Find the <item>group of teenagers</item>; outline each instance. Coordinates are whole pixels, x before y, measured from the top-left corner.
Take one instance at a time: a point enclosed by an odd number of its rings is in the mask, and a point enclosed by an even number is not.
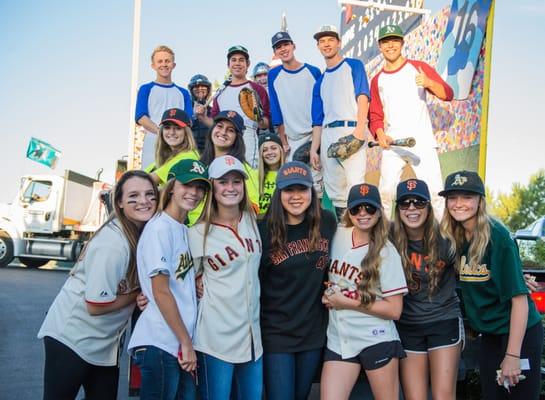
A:
[[[375,399],[398,399],[400,387],[405,399],[455,399],[458,363],[464,341],[463,309],[468,329],[481,335],[480,374],[483,398],[538,399],[540,387],[540,360],[543,343],[542,320],[529,296],[517,248],[505,227],[487,213],[484,184],[477,173],[463,170],[450,174],[437,190],[421,176],[396,181],[393,196],[383,194],[382,188],[364,181],[365,149],[342,163],[328,157],[319,149],[348,133],[364,140],[369,127],[387,154],[391,140],[391,116],[382,126],[368,111],[369,90],[362,63],[339,56],[340,39],[334,26],[324,26],[314,36],[329,68],[316,76],[306,63],[290,71],[295,45],[287,32],[277,32],[272,39],[273,49],[283,64],[267,72],[271,112],[251,125],[236,107],[229,108],[237,87],[251,83],[236,81],[249,67],[249,55],[241,45],[230,49],[227,62],[233,76],[207,111],[207,101],[196,101],[191,108],[166,106],[154,123],[150,112],[160,82],[142,91],[147,107],[137,105],[137,121],[156,136],[154,158],[145,171],[131,170],[122,175],[112,191],[113,213],[87,244],[48,312],[38,335],[45,347],[44,399],[74,399],[82,386],[87,399],[116,399],[119,375],[120,343],[136,304],[142,311],[128,341],[128,351],[142,373],[140,399],[290,399],[307,399],[314,377],[320,374],[320,396],[324,399],[348,399],[359,376],[364,372]],[[386,59],[404,43],[399,26],[381,28],[379,45]],[[162,49],[151,58],[159,77],[172,71],[173,55]],[[411,82],[440,96],[442,89],[418,65],[419,76]],[[296,147],[311,142],[309,164],[289,159]],[[314,85],[303,85],[307,76],[289,83],[302,69],[315,79]],[[334,204],[330,211],[321,207],[322,188]],[[383,112],[391,113],[384,90],[375,89],[382,94]],[[313,100],[304,107],[296,102],[304,92]],[[406,164],[405,155],[395,153]]]

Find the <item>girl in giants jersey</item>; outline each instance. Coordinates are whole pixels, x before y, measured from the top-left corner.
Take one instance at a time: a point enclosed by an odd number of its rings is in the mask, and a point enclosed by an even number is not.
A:
[[[166,183],[170,169],[181,160],[188,159],[199,160],[199,155],[190,125],[191,121],[188,115],[182,110],[175,108],[164,111],[159,128],[159,133],[155,145],[155,161],[144,169],[160,187]]]
[[[266,212],[268,208],[276,188],[276,183],[277,173],[279,169],[284,163],[285,157],[280,137],[273,133],[266,133],[259,136],[258,161],[259,187],[259,216],[263,216]]]
[[[191,374],[195,375],[197,359],[192,343],[194,333],[197,310],[197,301],[195,289],[195,275],[187,237],[188,228],[184,224],[188,213],[196,207],[203,198],[210,185],[205,167],[200,161],[187,159],[174,165],[169,172],[169,180],[162,191],[160,205],[161,212],[147,224],[138,247],[138,272],[143,294],[150,300],[136,324],[128,348],[143,375],[140,396],[142,400],[150,399],[171,400],[181,398],[189,400],[196,399],[196,390]]]
[[[365,370],[375,399],[397,399],[399,390],[398,360],[405,356],[394,322],[401,314],[404,294],[407,288],[400,257],[395,248],[388,240],[388,221],[384,215],[380,197],[377,187],[369,184],[358,184],[351,188],[348,197],[348,209],[343,218],[346,227],[339,227],[334,237],[329,270],[329,286],[322,298],[322,302],[330,309],[326,348],[321,381],[321,399],[348,399],[361,370]]]
[[[242,163],[233,156],[226,155],[214,159],[209,167],[209,175],[212,181],[212,194],[208,197],[203,220],[189,229],[189,244],[197,272],[202,275],[202,297],[199,303],[194,347],[198,352],[198,370],[201,395],[204,400],[229,399],[233,382],[237,389],[238,398],[250,400],[261,399],[263,378],[261,333],[259,322],[259,303],[260,289],[258,273],[262,247],[254,213],[248,199],[245,182],[248,178]]]
[[[463,342],[463,324],[460,317],[459,301],[455,291],[456,287],[455,252],[451,250],[450,242],[442,237],[430,203],[430,194],[427,184],[417,178],[398,183],[395,212],[390,237],[400,254],[409,288],[409,293],[404,297],[403,311],[396,326],[407,357],[400,362],[401,381],[405,399],[428,399],[428,381],[431,381],[432,399],[454,399],[456,394],[456,382],[459,358]]]
[[[133,310],[139,286],[136,264],[136,246],[143,228],[156,211],[158,193],[156,186],[147,173],[140,171],[129,171],[122,175],[113,192],[113,213],[88,242],[64,285],[51,306],[38,334],[38,338],[43,338],[45,350],[44,383],[44,400],[74,399],[82,385],[85,392],[85,398],[91,400],[117,399],[119,371],[119,344]]]
[[[481,334],[480,377],[483,398],[487,400],[503,398],[518,399],[539,399],[541,382],[540,373],[540,362],[543,345],[543,329],[540,317],[525,285],[518,249],[504,225],[487,215],[484,184],[477,173],[469,171],[459,171],[447,176],[445,183],[445,189],[438,194],[444,196],[446,209],[441,222],[443,230],[450,236],[460,257],[459,274],[461,292],[465,313],[471,327]]]

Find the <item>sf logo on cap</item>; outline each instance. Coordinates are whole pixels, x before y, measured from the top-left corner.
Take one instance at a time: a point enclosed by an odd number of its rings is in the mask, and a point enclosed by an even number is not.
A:
[[[275,36],[278,38],[282,38],[284,36],[280,33],[279,33]]]
[[[452,186],[461,186],[465,184],[467,182],[468,178],[465,176],[458,174],[456,174],[453,181]]]
[[[169,116],[172,117],[176,115],[176,109],[171,109],[169,112]]]
[[[360,190],[359,190],[361,195],[364,196],[366,196],[369,192],[369,187],[366,185],[364,184],[360,186]]]
[[[234,111],[229,111],[228,110],[227,115],[230,118],[234,118],[236,116],[236,112]]]
[[[199,174],[201,175],[205,172],[205,168],[204,170],[203,166],[196,162],[193,162],[192,165],[192,169],[191,167],[190,172],[194,172]]]
[[[225,163],[230,166],[234,165],[235,163],[235,159],[232,157],[226,157],[225,159]]]
[[[417,182],[414,180],[411,180],[407,181],[407,189],[410,191],[415,190],[417,186]]]

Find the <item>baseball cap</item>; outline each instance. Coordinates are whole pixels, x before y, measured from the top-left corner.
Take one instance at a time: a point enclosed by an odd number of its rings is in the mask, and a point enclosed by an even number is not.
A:
[[[352,186],[349,192],[347,206],[350,209],[358,205],[363,204],[369,204],[378,208],[382,207],[381,199],[379,191],[377,187],[370,184],[364,183]]]
[[[315,40],[318,40],[323,37],[328,36],[332,36],[339,40],[340,40],[339,34],[337,29],[336,26],[332,25],[323,25],[313,36]]]
[[[397,25],[387,25],[381,28],[380,27],[378,38],[379,41],[387,37],[396,37],[403,38],[404,36],[402,29]]]
[[[208,174],[211,179],[218,179],[230,172],[235,171],[239,172],[243,175],[244,179],[248,179],[248,176],[245,170],[244,166],[241,161],[234,157],[229,155],[226,155],[215,158],[211,163],[208,168]]]
[[[210,182],[208,178],[207,168],[203,163],[197,160],[189,159],[185,159],[176,163],[169,171],[168,175],[168,179],[174,178],[183,184],[186,184],[193,181],[201,181],[205,183],[209,189],[210,187]]]
[[[461,170],[448,175],[445,181],[445,186],[444,190],[438,193],[441,196],[445,197],[452,192],[466,192],[473,193],[485,196],[485,189],[483,181],[477,173],[473,171]]]
[[[236,111],[230,110],[225,110],[218,113],[214,118],[214,122],[221,120],[227,120],[233,124],[237,133],[242,134],[244,130],[244,122],[242,118]]]
[[[272,36],[271,40],[271,44],[273,49],[279,44],[282,42],[286,42],[286,41],[294,43],[291,37],[288,32],[280,31],[278,32]]]
[[[177,108],[172,108],[167,110],[163,113],[160,124],[167,122],[172,122],[176,124],[181,127],[191,126],[190,120],[186,112]]]
[[[309,188],[313,186],[313,181],[312,174],[309,168],[306,164],[299,161],[292,161],[283,165],[279,170],[277,174],[276,183],[276,187],[281,190],[293,185],[301,185]]]
[[[259,137],[259,146],[260,148],[263,143],[270,141],[277,143],[278,145],[282,147],[282,143],[280,138],[278,134],[272,133],[264,133],[266,134],[261,134]]]
[[[429,190],[427,185],[424,181],[417,179],[408,179],[410,180],[403,181],[398,184],[397,189],[396,201],[400,201],[405,197],[417,197],[426,201],[430,201],[430,195]]]
[[[227,59],[229,59],[232,55],[236,53],[240,53],[244,55],[247,58],[245,59],[249,59],[249,53],[247,49],[244,46],[240,45],[234,45],[229,48],[227,54]]]

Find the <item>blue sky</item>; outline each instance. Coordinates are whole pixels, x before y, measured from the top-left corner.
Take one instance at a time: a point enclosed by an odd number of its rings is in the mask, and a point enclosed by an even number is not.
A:
[[[105,1],[39,0],[11,1],[0,1],[0,88],[0,116],[2,145],[0,201],[11,201],[17,188],[19,176],[26,173],[51,173],[49,169],[25,158],[26,146],[31,135],[47,141],[64,152],[55,173],[68,168],[94,177],[98,168],[104,168],[103,180],[112,181],[115,160],[128,153],[133,6],[132,0]],[[167,44],[175,50],[177,64],[173,80],[185,86],[192,74],[203,73],[212,79],[221,79],[225,72],[225,50],[234,43],[248,46],[253,63],[270,60],[270,36],[279,29],[281,12],[287,12],[289,30],[297,45],[297,58],[323,68],[323,62],[311,36],[321,24],[339,24],[341,7],[333,0],[224,1],[143,0],[139,74],[140,83],[154,79],[148,56],[157,44]],[[530,174],[545,166],[545,139],[541,119],[545,81],[541,72],[545,59],[545,47],[541,39],[544,35],[545,2],[541,0],[497,1],[494,36],[487,173],[487,184],[494,190],[508,191],[513,181],[526,183]],[[448,0],[425,1],[427,7],[435,11],[447,4]]]

